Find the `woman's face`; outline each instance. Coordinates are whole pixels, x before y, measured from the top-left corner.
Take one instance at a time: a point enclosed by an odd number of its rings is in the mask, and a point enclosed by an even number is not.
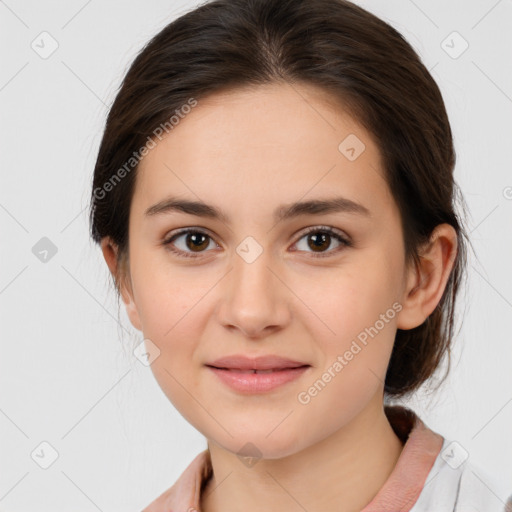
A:
[[[381,404],[383,384],[400,316],[400,303],[406,287],[402,233],[398,210],[385,181],[379,150],[369,134],[338,106],[327,103],[321,91],[309,86],[271,85],[208,97],[203,100],[146,155],[139,166],[129,223],[130,320],[161,352],[150,365],[161,388],[182,415],[206,437],[234,453],[251,442],[265,458],[278,458],[297,452],[339,430],[370,405]],[[310,365],[291,381],[264,391],[237,390],[226,384],[207,364],[217,359],[237,354],[249,356],[276,355]],[[208,204],[195,213],[178,208],[150,208],[172,200]],[[314,206],[290,208],[294,203],[329,202],[338,199],[337,207]],[[192,231],[176,237],[167,246],[163,244],[185,228]],[[335,237],[350,241],[348,246]],[[220,216],[209,215],[214,209]]]

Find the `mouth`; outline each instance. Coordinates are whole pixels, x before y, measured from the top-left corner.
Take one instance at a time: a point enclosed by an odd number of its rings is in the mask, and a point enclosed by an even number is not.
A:
[[[221,383],[227,386],[231,390],[241,394],[260,394],[274,391],[285,387],[298,379],[311,368],[311,365],[303,365],[294,367],[258,369],[247,369],[218,367],[211,365],[205,365],[211,371]]]

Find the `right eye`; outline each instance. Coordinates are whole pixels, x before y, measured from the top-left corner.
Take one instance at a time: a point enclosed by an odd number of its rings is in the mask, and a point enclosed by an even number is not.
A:
[[[181,257],[195,258],[199,256],[207,250],[203,250],[209,247],[211,241],[217,248],[218,246],[207,233],[197,229],[186,228],[174,234],[162,243],[167,249]],[[177,247],[176,240],[180,240],[181,247]]]

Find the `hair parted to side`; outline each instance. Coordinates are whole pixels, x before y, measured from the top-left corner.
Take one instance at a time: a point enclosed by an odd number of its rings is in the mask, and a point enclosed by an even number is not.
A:
[[[439,88],[409,43],[392,27],[369,12],[345,0],[216,0],[203,4],[173,21],[150,40],[134,60],[126,75],[109,112],[94,171],[90,211],[91,238],[97,243],[109,235],[118,248],[119,275],[114,279],[117,292],[120,279],[128,274],[128,227],[130,206],[135,186],[137,166],[127,173],[126,162],[149,140],[156,140],[155,129],[164,124],[193,98],[197,101],[213,93],[271,83],[310,84],[321,88],[338,101],[377,141],[382,157],[386,180],[400,211],[407,264],[418,264],[422,248],[438,224],[448,223],[456,230],[458,244],[455,262],[443,295],[437,307],[421,326],[408,330],[398,330],[385,381],[385,394],[392,399],[402,397],[416,390],[434,375],[447,354],[448,364],[443,381],[449,371],[456,297],[466,269],[466,232],[455,210],[457,199],[464,200],[453,177],[455,158],[451,128]],[[114,176],[124,165],[125,171],[112,187],[105,186]]]

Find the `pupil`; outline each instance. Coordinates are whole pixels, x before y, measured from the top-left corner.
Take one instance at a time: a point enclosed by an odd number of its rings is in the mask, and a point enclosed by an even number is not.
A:
[[[321,247],[321,245],[325,243],[327,239],[330,235],[323,233],[321,234],[315,234],[310,236],[310,240],[311,238],[314,242],[314,245],[310,248],[315,249]]]
[[[197,233],[199,234],[189,234],[187,237],[187,242],[191,241],[193,245],[191,246],[187,243],[187,245],[189,248],[194,250],[200,248],[198,249],[204,248],[201,246],[205,244],[204,243],[207,237],[203,234],[201,233]],[[196,246],[196,242],[198,242],[201,237],[204,239],[202,243],[200,242]],[[206,242],[206,246],[208,245]]]

